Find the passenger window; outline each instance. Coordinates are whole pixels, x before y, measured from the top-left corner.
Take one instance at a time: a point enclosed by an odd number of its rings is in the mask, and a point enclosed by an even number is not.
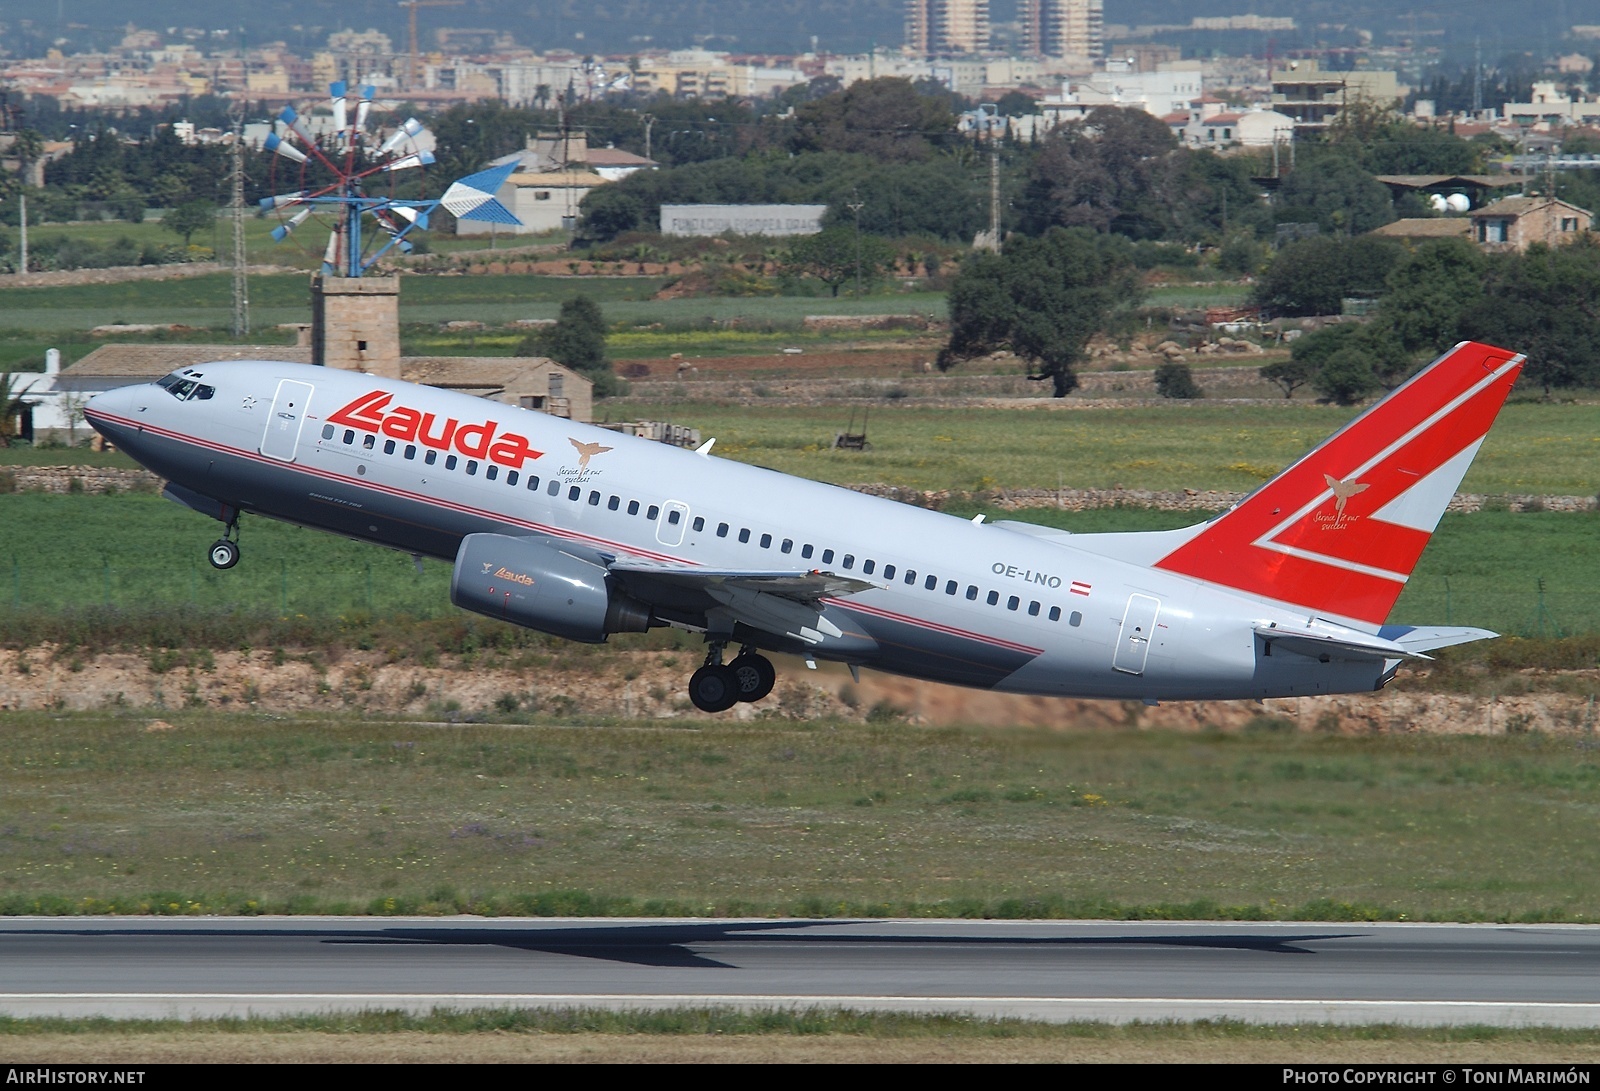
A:
[[[1073,611],[1069,616],[1069,625],[1076,627],[1080,626],[1082,621],[1082,614],[1078,611]]]
[[[509,470],[506,477],[506,481],[509,486],[515,487],[518,483],[520,475],[518,470]]]
[[[862,572],[869,575],[872,574],[875,568],[875,561],[871,559],[863,561]]]
[[[1007,608],[1009,610],[1014,611],[1018,609],[1020,602],[1019,596],[1013,596],[1008,597]]]
[[[417,449],[415,445],[408,444],[404,450],[403,457],[407,460],[414,460]]]
[[[787,555],[793,551],[793,541],[790,539],[784,539],[780,546],[780,552]]]
[[[773,539],[771,533],[763,533],[760,538],[759,543],[760,548],[767,549],[771,546]]]
[[[831,549],[824,549],[821,560],[823,564],[830,565],[833,563],[834,555],[834,551]]]
[[[751,533],[748,528],[741,528],[741,529],[738,535],[738,541],[742,544],[746,544],[750,541]]]
[[[322,430],[322,439],[327,440],[332,439],[336,431],[335,426],[331,424],[325,424]]]
[[[696,532],[704,531],[705,521],[703,517],[696,517],[693,521],[692,526],[692,530]]]
[[[842,567],[847,570],[851,569],[854,563],[854,559],[853,555],[845,554],[842,559]]]
[[[1028,608],[1028,612],[1030,616],[1039,616],[1041,609],[1041,604],[1036,601],[1030,601]]]
[[[497,479],[498,475],[498,467],[492,464],[485,466],[485,478],[492,481]]]
[[[342,442],[346,445],[350,445],[354,444],[355,434],[353,430],[347,429],[344,433]]]
[[[598,506],[601,500],[601,494],[597,491],[591,491],[588,498],[588,502],[589,506]]]
[[[958,585],[956,581],[951,580],[946,582],[945,592],[947,595],[952,596],[956,595],[958,590]],[[929,577],[931,581],[934,577]]]
[[[387,455],[393,455],[396,449],[396,442],[392,439],[385,440],[384,449],[384,453]]]
[[[561,489],[561,482],[557,479],[553,479],[549,484],[547,488],[547,494],[552,497],[559,496]]]
[[[891,581],[894,579],[897,567],[891,564],[886,564],[883,571],[883,576],[886,581]]]
[[[668,514],[668,523],[671,525],[676,525],[681,521],[682,511],[679,509],[673,509]]]
[[[465,468],[467,474],[470,476],[476,476],[479,464],[476,460],[472,460],[468,459]]]
[[[655,521],[658,517],[660,510],[659,506],[655,505],[650,505],[646,512],[646,518],[651,521]]]
[[[1049,611],[1048,616],[1049,620],[1053,622],[1058,622],[1061,616],[1061,612],[1059,606],[1052,606]]]
[[[609,511],[617,511],[620,507],[620,497],[613,495],[609,497],[607,506]]]
[[[938,583],[937,577],[930,575],[925,579],[925,589],[930,590],[935,590]],[[954,593],[954,585],[952,582],[951,589],[948,593]]]
[[[580,499],[582,492],[581,488],[577,486],[571,486],[568,492],[568,499],[575,502]]]
[[[425,464],[431,466],[436,464],[438,455],[438,452],[430,449],[425,456]]]
[[[452,454],[446,457],[445,464],[446,470],[454,470],[458,463],[458,457]]]
[[[729,524],[724,522],[719,524],[716,530],[716,536],[723,538],[727,537],[730,529]]]
[[[810,559],[813,555],[814,550],[812,544],[806,544],[802,546],[801,553],[802,558],[806,559]]]
[[[916,582],[916,574],[914,570],[907,569],[903,578],[905,584],[912,587]]]
[[[633,500],[627,504],[627,515],[634,516],[638,514],[640,509],[639,501]]]
[[[999,596],[997,591],[990,591],[986,597],[987,604],[993,606],[998,604]]]
[[[966,590],[965,597],[970,601],[974,601],[978,598],[979,590],[975,585],[969,585]]]
[[[363,448],[370,451],[374,449],[376,445],[376,436],[372,434],[367,434],[363,440]]]

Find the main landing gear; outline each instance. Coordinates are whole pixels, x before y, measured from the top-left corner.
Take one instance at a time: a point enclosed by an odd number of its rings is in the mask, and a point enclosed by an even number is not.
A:
[[[776,673],[771,661],[747,646],[728,664],[721,663],[724,643],[714,642],[703,666],[694,672],[689,682],[689,697],[696,708],[706,712],[723,712],[740,702],[757,702],[769,695],[775,685]]]
[[[236,510],[232,518],[227,522],[224,536],[212,544],[208,552],[208,560],[213,567],[220,570],[230,569],[236,565],[240,557],[240,549],[238,543],[238,514]]]

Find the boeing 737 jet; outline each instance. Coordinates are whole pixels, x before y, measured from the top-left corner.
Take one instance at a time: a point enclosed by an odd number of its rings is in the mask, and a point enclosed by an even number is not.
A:
[[[712,441],[693,452],[478,398],[342,370],[261,360],[188,367],[156,382],[98,394],[85,412],[95,429],[168,482],[165,495],[225,525],[209,556],[218,569],[236,564],[241,515],[258,514],[453,563],[451,598],[458,607],[580,642],[667,624],[704,634],[709,654],[688,682],[692,703],[710,713],[767,696],[776,677],[765,650],[1004,692],[1118,699],[1238,699],[1370,691],[1387,684],[1401,664],[1437,648],[1496,635],[1481,629],[1386,625],[1390,611],[1518,375],[1523,356],[1470,341],[1456,346],[1230,510],[1199,525],[1169,532],[1076,534],[1019,521],[970,521],[712,456]]]

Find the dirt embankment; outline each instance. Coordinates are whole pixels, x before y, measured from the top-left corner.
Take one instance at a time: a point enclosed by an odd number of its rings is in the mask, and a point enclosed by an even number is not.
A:
[[[126,709],[160,712],[188,708],[291,714],[313,712],[451,720],[494,718],[520,712],[614,716],[644,720],[701,718],[684,697],[684,681],[699,657],[678,651],[612,655],[597,668],[529,671],[442,659],[437,666],[387,662],[383,653],[351,651],[332,657],[287,651],[79,654],[43,645],[25,650],[0,650],[0,711]],[[1107,729],[1235,730],[1270,719],[1306,731],[1355,734],[1424,733],[1488,735],[1536,731],[1565,734],[1594,733],[1600,715],[1592,695],[1545,691],[1490,697],[1394,690],[1373,694],[1245,702],[1173,702],[1150,708],[1137,702],[1088,701],[1010,695],[951,687],[865,672],[858,684],[840,667],[809,671],[796,660],[781,660],[776,692],[759,706],[740,705],[721,718],[900,717],[915,723]]]

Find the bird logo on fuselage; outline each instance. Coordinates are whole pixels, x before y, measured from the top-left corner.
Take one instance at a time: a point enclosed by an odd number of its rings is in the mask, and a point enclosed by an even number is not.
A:
[[[578,468],[580,472],[587,469],[591,457],[613,450],[613,448],[596,443],[583,442],[569,437],[569,441],[579,454]]]

